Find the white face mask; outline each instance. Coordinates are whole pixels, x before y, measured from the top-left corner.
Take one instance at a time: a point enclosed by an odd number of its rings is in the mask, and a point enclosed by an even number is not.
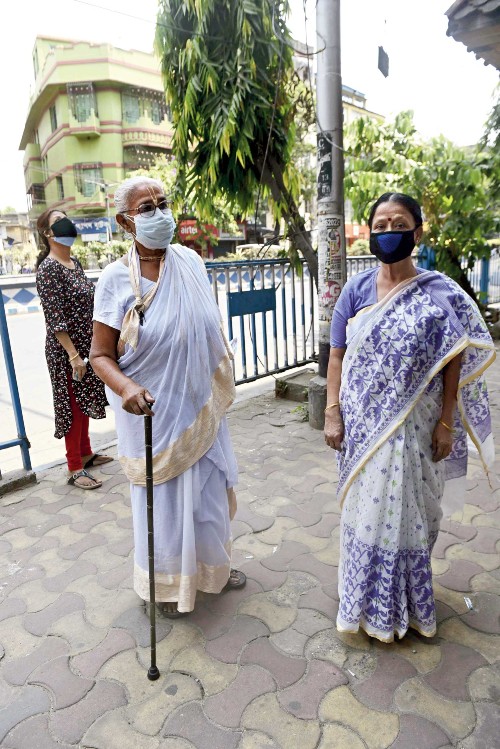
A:
[[[169,208],[165,213],[157,209],[152,217],[147,218],[139,214],[134,217],[135,225],[135,237],[136,241],[146,248],[151,250],[166,249],[172,240],[176,226],[177,225]],[[131,219],[133,218],[127,215],[127,218]]]

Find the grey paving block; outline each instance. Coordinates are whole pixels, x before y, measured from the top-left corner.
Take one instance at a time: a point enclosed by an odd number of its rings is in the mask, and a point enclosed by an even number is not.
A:
[[[276,690],[276,685],[270,674],[257,666],[250,665],[240,668],[235,679],[227,688],[215,695],[207,697],[204,703],[204,711],[208,718],[220,725],[232,728],[238,728],[243,713],[247,706],[257,697]]]
[[[234,616],[239,606],[242,602],[256,593],[262,592],[262,587],[254,580],[248,578],[246,584],[243,588],[224,591],[217,595],[206,595],[205,604],[214,613],[226,616]]]
[[[35,565],[31,565],[26,567],[22,567],[6,578],[4,578],[0,584],[0,595],[5,598],[9,596],[13,590],[25,583],[39,579],[44,577],[45,573],[44,569],[42,567]]]
[[[309,664],[307,672],[298,682],[278,693],[278,699],[283,708],[297,717],[304,720],[317,720],[319,706],[327,692],[337,687],[348,683],[348,678],[338,667],[331,663],[321,660],[312,660]]]
[[[123,687],[113,682],[103,680],[96,683],[93,689],[88,692],[85,698],[76,704],[53,713],[50,718],[49,729],[58,741],[74,744],[80,741],[87,730],[97,719],[107,712],[127,704],[127,698]]]
[[[69,646],[63,639],[55,637],[48,637],[42,641],[41,645],[29,654],[23,657],[15,659],[4,664],[2,674],[3,678],[9,683],[15,685],[23,685],[32,672],[41,665],[51,661],[69,652]]]
[[[382,711],[390,709],[396,689],[405,681],[416,675],[417,671],[405,658],[400,657],[393,653],[379,650],[377,654],[377,660],[375,672],[365,680],[352,686],[352,691],[359,700],[374,709]]]
[[[11,730],[4,740],[3,745],[6,749],[73,749],[75,748],[65,743],[56,742],[49,733],[48,722],[48,715],[41,714],[24,721]]]
[[[259,561],[254,559],[240,566],[241,571],[245,573],[249,579],[256,581],[261,587],[263,591],[270,591],[281,586],[287,579],[287,571],[275,571],[263,566]]]
[[[68,570],[53,577],[45,578],[43,582],[43,585],[45,589],[51,592],[61,592],[65,590],[69,584],[83,577],[95,574],[97,570],[96,566],[87,560],[77,560]]]
[[[500,528],[483,526],[478,528],[477,535],[468,543],[468,547],[474,551],[482,553],[498,554],[497,549],[498,542],[500,541]]]
[[[312,526],[320,522],[321,518],[321,513],[313,513],[306,511],[301,505],[291,504],[279,508],[277,512],[277,517],[288,517],[297,520],[302,527],[307,527]]]
[[[106,539],[103,535],[90,533],[89,535],[85,536],[80,540],[59,549],[58,553],[60,557],[66,560],[74,560],[79,558],[83,552],[95,547],[106,544]]]
[[[56,601],[38,612],[27,614],[24,618],[24,626],[27,631],[36,636],[41,636],[45,634],[54,622],[70,613],[85,609],[85,603],[81,596],[74,593],[63,593]]]
[[[9,598],[0,603],[0,622],[6,619],[22,614],[26,611],[26,605],[24,601],[18,598]]]
[[[113,520],[116,520],[116,515],[109,511],[101,511],[91,515],[85,520],[74,523],[70,526],[72,530],[81,533],[88,533],[95,527],[100,524]]]
[[[313,536],[329,538],[331,535],[332,530],[340,524],[340,515],[333,513],[324,513],[321,519],[318,523],[307,528],[307,532]]]
[[[16,562],[22,566],[27,566],[32,559],[37,555],[52,548],[58,547],[60,543],[58,538],[48,535],[43,537],[36,543],[19,551],[16,550],[15,554]]]
[[[195,608],[193,612],[189,614],[188,620],[190,624],[193,624],[199,628],[206,639],[209,640],[215,639],[228,632],[232,626],[235,618],[231,616],[225,616],[218,612],[214,612],[203,603],[208,598],[208,594],[203,598],[199,594],[198,596]]]
[[[72,522],[71,516],[62,514],[51,516],[47,522],[29,527],[26,530],[26,535],[34,537],[42,537],[52,529],[66,525]]]
[[[462,742],[463,749],[495,749],[499,746],[500,728],[500,712],[498,704],[488,703],[476,703],[477,721],[476,726],[471,735]]]
[[[205,646],[205,651],[210,655],[218,660],[227,663],[237,663],[238,657],[243,648],[249,643],[258,637],[267,636],[269,633],[267,626],[261,621],[252,617],[246,616],[239,616],[235,618],[232,628],[217,638],[208,641]]]
[[[269,569],[277,571],[285,571],[292,559],[301,554],[303,554],[309,551],[308,547],[301,543],[292,541],[284,541],[279,548],[277,552],[261,560],[261,564]]]
[[[332,621],[336,609],[335,602],[333,599],[325,594],[319,586],[309,591],[301,596],[298,604],[299,608],[303,608],[312,609],[323,614]]]
[[[472,540],[477,533],[477,527],[460,523],[447,518],[443,518],[440,524],[440,530],[454,535],[459,539],[466,541]]]
[[[470,648],[456,643],[445,642],[441,643],[441,662],[434,670],[422,677],[433,689],[447,699],[466,701],[470,699],[469,693],[466,685],[469,675],[478,668],[487,664],[486,660],[481,654]]]
[[[398,736],[394,742],[390,745],[389,749],[444,749],[449,746],[449,739],[442,729],[435,724],[419,716],[408,714],[403,714],[399,716],[400,722],[400,728]]]
[[[473,611],[469,611],[460,617],[464,623],[476,630],[490,634],[500,634],[500,599],[497,595],[493,595],[485,592],[479,592],[474,594],[474,605],[477,610]]]
[[[240,658],[240,664],[253,664],[261,666],[269,671],[275,680],[279,688],[282,689],[292,684],[300,679],[304,673],[306,668],[306,660],[301,657],[295,658],[278,651],[269,641],[268,637],[261,637],[250,643],[243,651]]]
[[[41,505],[40,509],[44,512],[50,515],[54,515],[58,513],[62,510],[70,506],[82,504],[83,498],[74,494],[66,494],[63,498],[58,501],[54,502],[45,502]]]
[[[47,691],[39,687],[33,686],[28,686],[23,688],[21,694],[11,703],[6,707],[0,710],[0,744],[2,744],[4,738],[11,730],[14,726],[32,716],[48,711],[51,705],[49,695]]]
[[[274,517],[267,517],[259,515],[254,512],[245,504],[241,503],[238,508],[235,518],[237,520],[247,524],[255,532],[263,531],[271,527],[274,522]]]
[[[213,724],[206,716],[198,703],[192,703],[180,708],[171,716],[167,719],[162,733],[163,737],[178,736],[186,739],[192,743],[196,749],[206,749],[210,747],[221,749],[236,749],[241,737],[241,732],[223,729]]]
[[[149,618],[144,608],[137,606],[127,610],[115,619],[112,626],[118,629],[122,629],[129,633],[140,647],[148,647],[150,644],[150,627]],[[172,629],[172,625],[167,622],[163,617],[157,615],[156,620],[156,638],[158,643],[164,639]]]
[[[133,568],[133,559],[131,558],[106,572],[97,575],[97,581],[101,587],[111,590],[116,590],[125,580],[129,580],[132,584]]]
[[[306,553],[297,556],[290,561],[288,569],[293,570],[306,572],[317,578],[322,585],[338,585],[338,568],[320,561],[310,553]]]
[[[469,592],[471,588],[470,582],[472,577],[484,571],[482,567],[475,563],[460,559],[454,559],[450,561],[450,568],[443,574],[435,577],[436,581],[448,589],[460,592]]]
[[[134,541],[133,534],[131,533],[126,536],[115,542],[108,544],[107,548],[109,552],[118,556],[125,557],[129,556],[134,547]]]
[[[94,684],[93,680],[85,679],[74,674],[69,667],[69,656],[65,655],[49,661],[41,665],[29,676],[28,683],[42,686],[50,690],[53,696],[53,705],[56,710],[68,707],[78,702],[84,697]]]
[[[135,640],[128,632],[118,629],[111,629],[103,640],[93,649],[77,655],[72,658],[71,663],[72,668],[80,673],[84,677],[88,679],[93,679],[97,674],[106,661],[118,653],[135,647]]]

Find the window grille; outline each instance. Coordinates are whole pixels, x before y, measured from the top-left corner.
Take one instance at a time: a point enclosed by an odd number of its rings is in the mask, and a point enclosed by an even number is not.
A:
[[[93,84],[90,82],[72,83],[67,84],[67,89],[68,103],[71,114],[80,123],[86,122],[94,113],[98,117],[96,96]]]
[[[102,164],[98,163],[93,164],[76,164],[73,166],[75,183],[78,190],[84,197],[92,197],[100,188],[101,184],[103,184]]]

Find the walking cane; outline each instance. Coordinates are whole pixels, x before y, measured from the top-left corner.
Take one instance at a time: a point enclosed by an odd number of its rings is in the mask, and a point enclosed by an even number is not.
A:
[[[154,557],[154,531],[153,508],[153,465],[152,442],[152,418],[149,414],[144,416],[145,440],[146,474],[147,510],[148,546],[149,580],[150,602],[150,641],[151,663],[147,673],[148,679],[152,681],[157,680],[160,674],[156,664],[156,629],[155,606],[155,580]]]

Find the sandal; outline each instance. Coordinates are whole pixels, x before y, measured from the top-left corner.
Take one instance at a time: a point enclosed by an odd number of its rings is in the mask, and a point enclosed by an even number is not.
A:
[[[72,485],[84,490],[93,490],[98,488],[102,486],[102,482],[99,481],[84,469],[80,470],[80,471],[73,473],[71,477],[67,480],[67,484]],[[78,483],[78,478],[84,477],[89,479],[94,483],[90,484],[86,484]]]
[[[161,614],[165,617],[169,618],[170,619],[176,619],[181,618],[187,616],[189,612],[181,612],[176,609],[175,611],[167,611],[165,608],[165,604],[159,604],[159,605],[161,609]]]
[[[113,461],[114,460],[111,456],[103,455],[96,453],[94,453],[89,459],[85,461],[85,468],[95,466],[93,467],[97,467]]]
[[[225,591],[242,588],[246,585],[247,579],[245,573],[242,572],[235,569],[231,569],[229,578],[226,584],[222,590]]]

